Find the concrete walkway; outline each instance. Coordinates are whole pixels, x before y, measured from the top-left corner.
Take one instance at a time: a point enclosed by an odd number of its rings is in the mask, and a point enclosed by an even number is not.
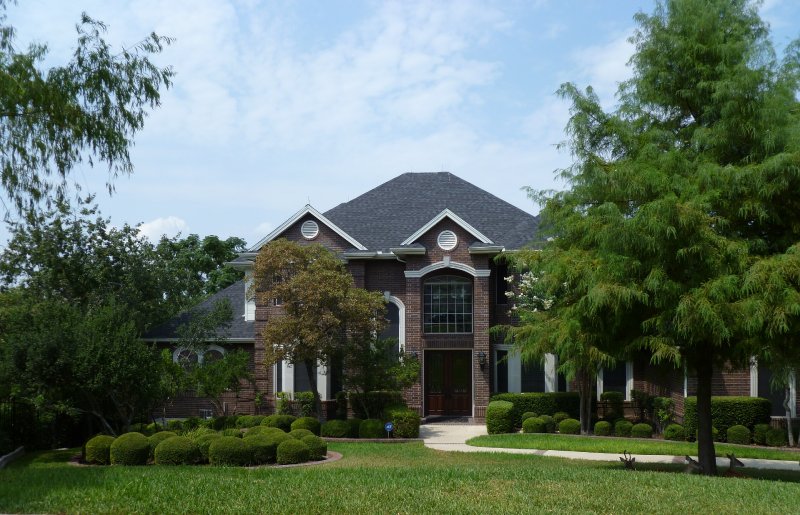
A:
[[[586,452],[551,450],[496,448],[470,446],[465,443],[468,439],[478,436],[487,434],[485,425],[467,424],[434,424],[424,424],[420,428],[420,436],[424,441],[424,445],[432,449],[443,451],[522,454],[594,461],[603,461],[618,462],[621,454]],[[748,468],[800,471],[800,466],[797,460],[791,461],[739,458],[742,463]],[[650,455],[635,455],[636,461],[642,463],[684,464],[684,456]],[[730,464],[728,458],[717,458],[717,465],[721,468],[726,467]]]

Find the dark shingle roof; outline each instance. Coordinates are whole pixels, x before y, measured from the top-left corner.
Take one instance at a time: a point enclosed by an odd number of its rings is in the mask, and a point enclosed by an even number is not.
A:
[[[165,323],[149,331],[143,338],[150,340],[171,339],[178,338],[177,328],[188,322],[196,312],[207,312],[219,301],[228,299],[233,314],[232,323],[227,331],[220,329],[216,335],[234,339],[253,339],[255,334],[254,321],[244,321],[245,281],[241,280],[216,293],[199,304],[191,310],[183,312]]]
[[[535,238],[538,225],[538,218],[448,172],[432,173],[405,173],[375,188],[348,202],[339,205],[323,214],[347,233],[371,250],[387,250],[398,245],[441,212],[447,208],[499,245],[503,245],[507,249],[519,249]]]

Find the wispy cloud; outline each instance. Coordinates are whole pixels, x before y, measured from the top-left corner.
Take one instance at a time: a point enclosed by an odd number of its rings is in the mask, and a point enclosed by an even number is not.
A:
[[[142,223],[139,227],[139,231],[141,235],[146,237],[152,241],[157,241],[164,235],[171,237],[185,231],[188,226],[185,220],[175,216],[166,216],[168,217],[157,218],[148,222]]]

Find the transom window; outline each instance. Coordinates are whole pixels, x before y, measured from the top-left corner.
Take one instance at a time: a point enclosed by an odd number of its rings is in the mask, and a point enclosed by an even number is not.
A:
[[[423,291],[424,314],[423,323],[423,329],[425,333],[471,333],[473,318],[473,296],[471,280],[457,276],[444,275],[435,277],[425,281]]]

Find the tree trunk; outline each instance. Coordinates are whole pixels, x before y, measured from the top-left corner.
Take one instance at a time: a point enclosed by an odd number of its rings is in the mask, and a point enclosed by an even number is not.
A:
[[[580,413],[581,433],[585,435],[589,434],[591,421],[592,392],[591,375],[588,371],[583,370],[578,374],[579,380],[580,408],[579,407]]]
[[[314,399],[314,411],[317,418],[321,418],[322,411],[321,402],[318,390],[318,386],[316,369],[315,367],[316,363],[309,360],[305,361],[307,375]]]
[[[783,404],[785,411],[785,415],[787,427],[788,437],[788,442],[790,447],[793,447],[795,444],[792,425],[791,407],[790,403],[791,399],[791,389],[788,383],[785,388],[785,394]]]
[[[706,475],[717,475],[715,449],[712,432],[711,403],[711,397],[713,370],[713,365],[709,354],[699,356],[697,363],[697,429],[698,461],[702,468],[702,473]]]

